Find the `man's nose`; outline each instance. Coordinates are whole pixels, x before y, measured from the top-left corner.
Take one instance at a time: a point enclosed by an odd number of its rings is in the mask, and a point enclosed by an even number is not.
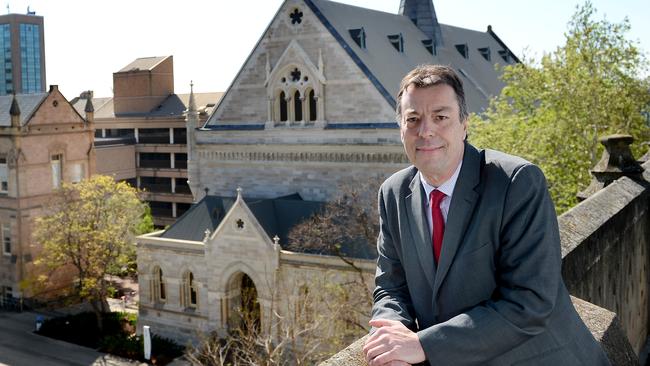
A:
[[[435,135],[436,131],[435,132],[436,126],[435,124],[432,119],[433,118],[427,117],[423,119],[422,120],[418,132],[420,137],[430,137]]]

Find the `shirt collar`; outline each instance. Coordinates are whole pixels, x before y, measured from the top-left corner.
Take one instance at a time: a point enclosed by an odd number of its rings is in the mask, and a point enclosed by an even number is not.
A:
[[[426,197],[430,197],[429,196],[433,190],[437,189],[442,192],[448,197],[451,198],[456,184],[463,161],[462,162],[462,158],[459,164],[451,177],[446,181],[438,187],[433,186],[428,183],[425,179],[423,175],[419,171],[420,180],[423,187],[425,189]]]

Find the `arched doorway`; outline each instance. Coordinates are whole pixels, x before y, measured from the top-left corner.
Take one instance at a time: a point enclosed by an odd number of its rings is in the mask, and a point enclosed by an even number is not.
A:
[[[258,297],[258,293],[255,285],[252,279],[244,273],[240,272],[232,276],[229,282],[228,295],[228,326],[230,330],[241,330],[247,332],[259,332],[261,328],[261,309]]]
[[[257,291],[255,286],[251,278],[245,274],[243,274],[241,282],[241,292],[240,317],[241,315],[240,324],[243,330],[250,331],[259,332],[260,328],[260,316],[261,314]]]

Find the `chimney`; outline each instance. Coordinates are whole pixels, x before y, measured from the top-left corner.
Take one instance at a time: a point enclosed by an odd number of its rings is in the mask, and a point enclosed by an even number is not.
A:
[[[638,162],[634,159],[629,146],[634,140],[632,136],[623,134],[614,134],[616,135],[605,136],[599,140],[605,147],[601,159],[594,167],[591,171],[593,177],[590,186],[583,191],[578,193],[577,197],[579,201],[582,201],[621,177],[626,176],[632,179],[637,180],[642,179],[641,175],[644,170]]]

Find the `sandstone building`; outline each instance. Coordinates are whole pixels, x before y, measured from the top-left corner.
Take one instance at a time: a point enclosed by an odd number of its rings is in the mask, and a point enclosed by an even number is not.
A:
[[[332,198],[342,184],[352,184],[372,178],[382,178],[406,165],[395,117],[395,98],[400,79],[416,65],[428,63],[450,64],[460,74],[464,83],[470,112],[480,112],[487,106],[489,97],[498,93],[502,87],[496,67],[519,61],[489,26],[485,33],[438,23],[432,0],[401,0],[399,14],[391,14],[324,0],[286,0],[281,6],[208,120],[195,134],[195,143],[189,147],[192,156],[188,164],[190,187],[196,199],[200,199],[206,192],[217,195],[230,195],[233,187],[241,186],[249,196],[270,198],[297,192],[306,199],[321,201]]]
[[[284,242],[291,227],[323,207],[320,202],[304,201],[296,194],[273,199],[244,199],[240,190],[235,198],[206,196],[167,230],[139,236],[137,245],[140,297],[138,321],[140,325],[149,325],[154,333],[177,340],[181,344],[197,339],[202,331],[205,335],[216,330],[222,337],[238,320],[238,309],[255,309],[263,329],[273,322],[275,313],[290,317],[300,291],[316,281],[328,281],[332,283],[341,283],[355,279],[357,272],[338,257],[283,250],[279,243]],[[364,272],[366,283],[370,283],[374,272],[374,253],[358,253],[354,261]],[[255,296],[247,297],[251,292]]]
[[[407,165],[395,119],[395,96],[401,77],[418,64],[439,63],[452,65],[463,78],[470,110],[479,113],[502,87],[495,66],[519,62],[490,28],[484,33],[438,23],[431,0],[401,1],[400,14],[390,14],[323,0],[285,0],[207,121],[201,121],[197,110],[190,100],[187,115],[187,135],[189,187],[197,204],[166,231],[138,237],[138,263],[141,297],[139,321],[141,325],[151,325],[152,331],[182,341],[195,336],[195,330],[225,332],[232,313],[241,303],[243,289],[254,288],[259,302],[262,324],[270,322],[273,294],[278,291],[296,297],[296,289],[315,278],[329,278],[333,281],[346,281],[354,273],[339,257],[283,250],[287,238],[269,221],[291,226],[301,218],[284,210],[264,211],[258,207],[297,203],[285,198],[297,196],[313,204],[331,199],[339,193],[341,185],[353,185],[389,175]],[[366,277],[373,277],[375,263],[371,254],[354,258]],[[242,187],[246,197],[231,198],[235,187]]]
[[[21,281],[27,279],[32,272],[34,258],[39,254],[40,246],[32,240],[34,219],[42,213],[42,207],[48,200],[55,189],[61,186],[62,182],[77,182],[95,173],[95,150],[93,144],[93,129],[92,104],[86,104],[86,118],[82,117],[61,93],[54,84],[47,93],[23,94],[0,96],[0,226],[2,238],[2,252],[0,256],[0,294],[3,302],[10,302],[14,299],[35,295],[21,289]],[[69,284],[59,280],[58,285],[65,286]]]

